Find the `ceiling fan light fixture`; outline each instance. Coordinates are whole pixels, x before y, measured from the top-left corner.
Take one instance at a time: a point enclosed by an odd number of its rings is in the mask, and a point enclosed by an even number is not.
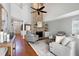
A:
[[[42,7],[37,9],[33,7],[30,7],[34,10],[36,10],[31,13],[35,13],[37,10],[38,15],[40,15],[40,11],[42,13],[48,13],[46,11],[42,11],[45,7],[46,6],[42,6]]]

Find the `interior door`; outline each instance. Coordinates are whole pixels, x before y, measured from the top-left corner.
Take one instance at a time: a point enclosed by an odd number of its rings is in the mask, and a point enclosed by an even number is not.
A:
[[[13,22],[14,32],[15,34],[20,33],[21,33],[21,27],[22,21],[18,20],[14,20]]]

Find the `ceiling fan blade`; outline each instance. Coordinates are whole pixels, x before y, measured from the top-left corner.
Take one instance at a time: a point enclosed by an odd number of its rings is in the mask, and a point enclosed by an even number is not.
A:
[[[35,13],[37,11],[34,11],[30,13]]]
[[[40,12],[38,10],[38,15],[40,15]]]
[[[44,13],[48,13],[45,11],[40,11],[40,12]]]
[[[38,9],[36,9],[32,7],[31,6],[32,9],[36,10]]]
[[[40,8],[39,11],[43,9],[44,8],[46,7],[44,6]]]

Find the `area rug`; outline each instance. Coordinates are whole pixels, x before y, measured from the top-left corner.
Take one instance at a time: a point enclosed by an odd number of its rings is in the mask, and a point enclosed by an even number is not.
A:
[[[34,43],[29,43],[34,50],[37,54],[39,56],[55,56],[53,54],[48,51],[48,45],[44,42],[46,41],[40,40],[42,41],[38,41]]]

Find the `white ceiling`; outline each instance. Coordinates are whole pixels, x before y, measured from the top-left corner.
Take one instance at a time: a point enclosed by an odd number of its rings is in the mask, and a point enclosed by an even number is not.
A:
[[[60,17],[66,14],[67,16],[67,14],[77,10],[79,10],[79,3],[49,3],[45,4],[47,6],[45,7],[47,8],[43,9],[47,11],[47,14],[44,15],[44,20],[47,21],[54,20],[58,18],[56,17]],[[71,13],[70,15],[72,15]],[[68,16],[69,16],[69,15],[68,14]]]
[[[31,3],[15,3],[19,8],[23,8],[27,6],[27,5],[30,6],[31,6]]]
[[[22,20],[27,23],[31,23],[32,18],[31,20],[32,17],[31,16],[31,7],[30,9],[31,5],[32,4],[27,3],[23,4],[25,3],[14,3],[12,4],[11,5],[11,14],[12,18],[16,18],[17,19]]]

